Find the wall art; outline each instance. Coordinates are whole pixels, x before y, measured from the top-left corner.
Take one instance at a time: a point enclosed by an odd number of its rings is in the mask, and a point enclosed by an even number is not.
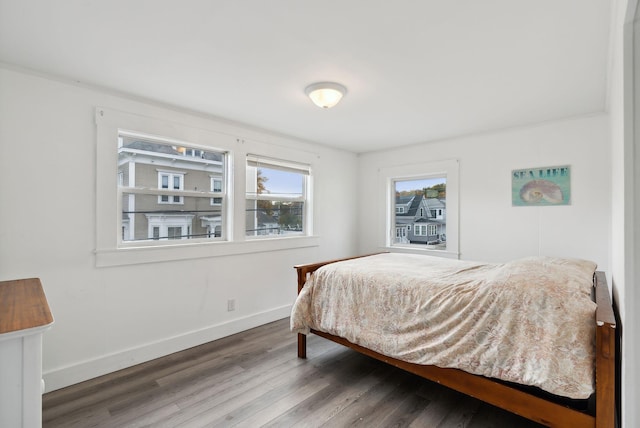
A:
[[[569,165],[559,166],[543,167],[520,169],[512,171],[512,206],[542,206],[569,205],[571,202],[571,169]]]

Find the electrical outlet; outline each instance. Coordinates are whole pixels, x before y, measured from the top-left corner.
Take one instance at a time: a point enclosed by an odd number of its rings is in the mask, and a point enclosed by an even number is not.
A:
[[[227,303],[227,307],[228,311],[235,311],[236,309],[236,300],[234,299],[229,299]]]

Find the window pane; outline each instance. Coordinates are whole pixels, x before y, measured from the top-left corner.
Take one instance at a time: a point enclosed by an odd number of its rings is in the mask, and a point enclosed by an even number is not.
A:
[[[248,175],[255,177],[251,186],[255,188],[258,194],[268,194],[289,197],[302,196],[304,191],[304,184],[305,174],[286,171],[264,167],[255,167],[247,166],[248,169],[251,169],[256,172]]]
[[[216,178],[212,179],[212,191],[217,192],[221,192],[222,190],[222,181],[219,179],[214,179]]]
[[[221,237],[223,211],[221,205],[211,206],[210,198],[200,197],[183,197],[184,204],[179,207],[172,205],[158,205],[156,197],[152,195],[138,194],[123,192],[123,237],[123,241],[137,241],[153,239],[185,239]],[[182,228],[179,233],[176,228]]]
[[[223,225],[224,201],[221,188],[216,195],[219,199],[216,205],[212,207],[211,176],[217,176],[222,184],[225,172],[225,154],[221,152],[199,150],[139,137],[122,134],[119,150],[118,173],[122,178],[120,189],[122,200],[122,242],[150,240],[165,241],[171,239],[222,238]],[[146,189],[158,189],[153,193],[147,193]],[[194,191],[203,196],[193,196]]]
[[[284,202],[259,200],[261,201],[247,201],[246,236],[287,235],[299,235],[303,234],[303,223],[304,202]]]
[[[394,180],[395,200],[395,230],[406,229],[406,234],[396,233],[392,243],[397,244],[428,245],[429,249],[446,250],[446,177],[432,177],[422,179]],[[414,225],[413,230],[410,225]]]

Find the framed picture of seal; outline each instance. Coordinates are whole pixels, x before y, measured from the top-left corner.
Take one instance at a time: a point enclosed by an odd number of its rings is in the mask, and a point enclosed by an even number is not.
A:
[[[571,169],[569,165],[542,167],[513,170],[511,174],[512,176],[512,206],[541,206],[570,205],[571,201]]]

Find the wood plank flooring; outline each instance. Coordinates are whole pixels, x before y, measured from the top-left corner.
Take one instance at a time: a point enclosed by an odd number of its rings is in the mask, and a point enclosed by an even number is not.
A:
[[[65,427],[332,427],[397,427],[538,428],[542,426],[382,363],[314,335],[308,337],[308,359],[297,359],[296,335],[289,331],[289,319],[284,319],[254,329],[46,394],[43,398],[43,424],[44,428]]]

